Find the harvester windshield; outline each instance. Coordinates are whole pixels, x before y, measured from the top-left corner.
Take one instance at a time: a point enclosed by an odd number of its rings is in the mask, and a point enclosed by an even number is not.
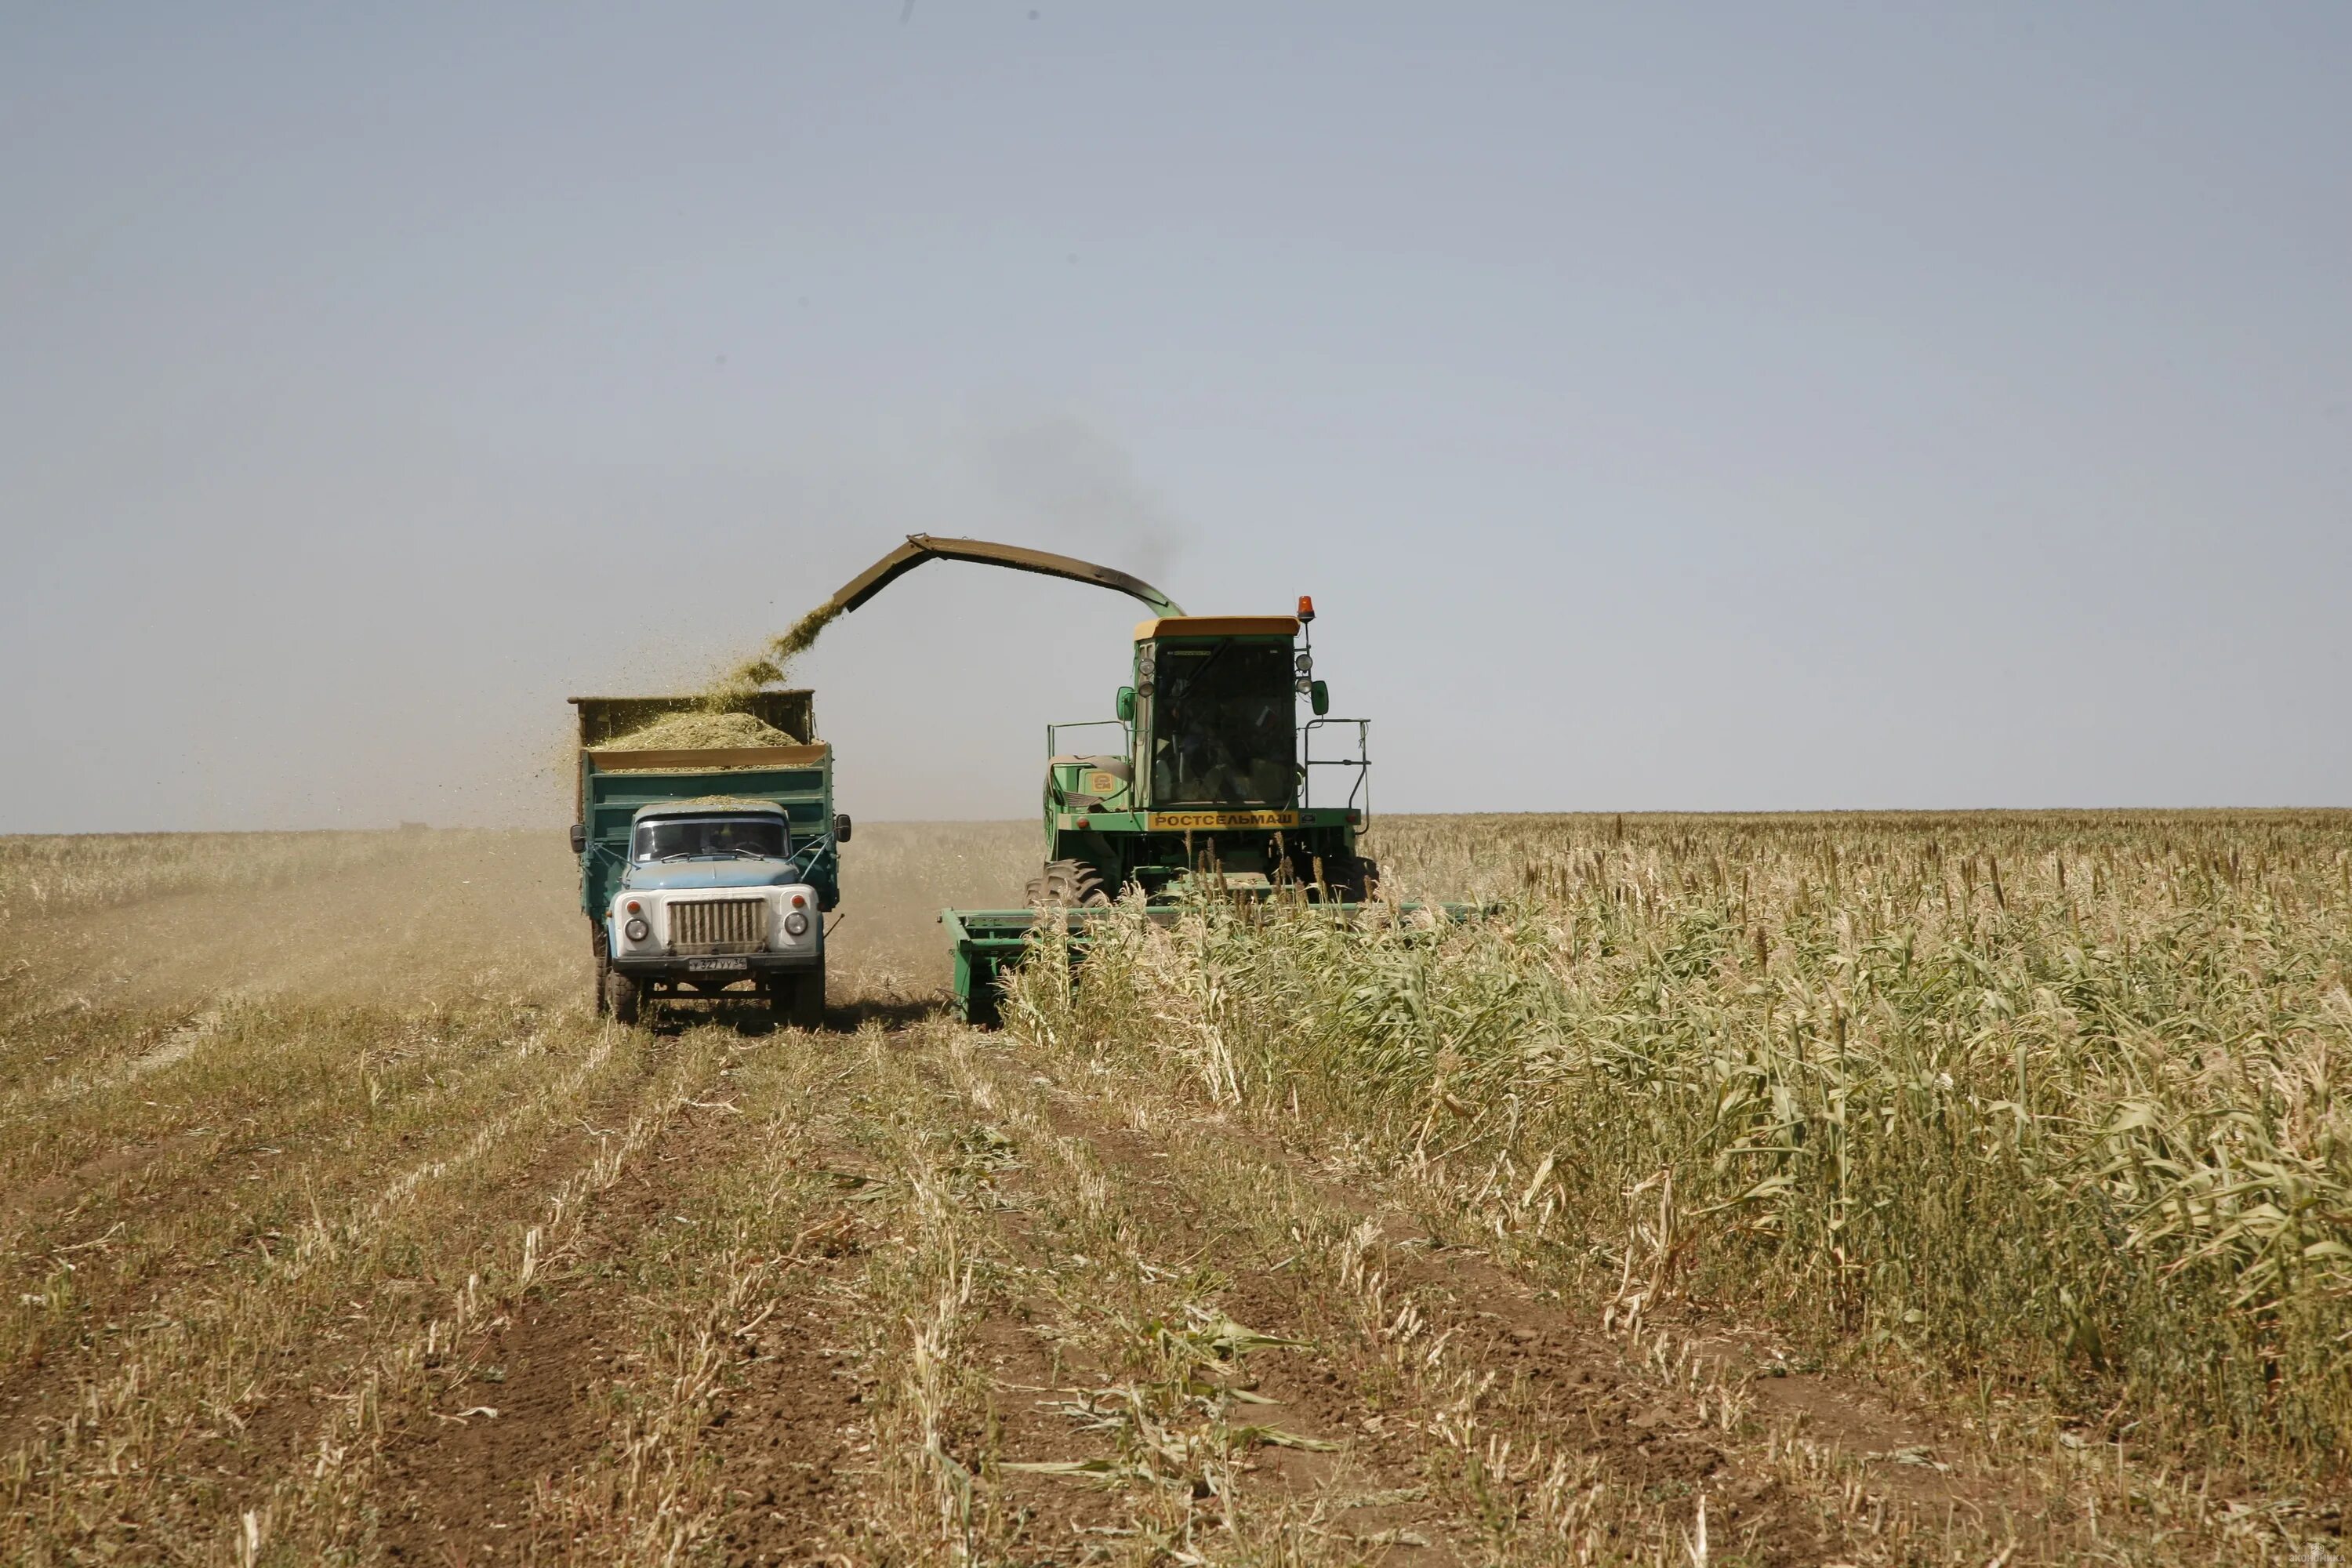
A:
[[[1202,646],[1162,646],[1158,653],[1159,689],[1151,731],[1154,802],[1165,805],[1231,805],[1287,806],[1295,788],[1293,670],[1290,648],[1285,644],[1223,641]]]

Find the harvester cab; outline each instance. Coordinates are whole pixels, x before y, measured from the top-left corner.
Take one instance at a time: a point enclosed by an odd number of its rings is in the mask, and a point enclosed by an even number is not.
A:
[[[1131,683],[1118,690],[1115,720],[1050,726],[1044,817],[1047,865],[1028,889],[1031,904],[1080,907],[1107,903],[1130,884],[1157,900],[1197,882],[1234,897],[1287,894],[1313,901],[1359,902],[1370,895],[1378,871],[1355,850],[1369,803],[1363,722],[1328,719],[1328,689],[1313,676],[1310,601],[1302,598],[1298,616],[1217,617],[1161,614],[1136,627]],[[1092,755],[1061,749],[1064,731],[1118,729],[1120,751]],[[1353,732],[1353,754],[1317,757],[1317,740],[1335,725]],[[1316,803],[1313,785],[1326,767],[1342,770],[1346,795],[1340,801]]]

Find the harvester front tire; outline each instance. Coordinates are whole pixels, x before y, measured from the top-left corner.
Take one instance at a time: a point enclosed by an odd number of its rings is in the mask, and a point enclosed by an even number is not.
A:
[[[1094,868],[1075,858],[1046,862],[1041,877],[1029,883],[1031,907],[1096,908],[1108,907],[1113,901]]]
[[[634,1026],[639,1022],[642,1005],[642,988],[637,979],[618,971],[607,969],[604,985],[605,1009],[615,1022],[625,1026]]]

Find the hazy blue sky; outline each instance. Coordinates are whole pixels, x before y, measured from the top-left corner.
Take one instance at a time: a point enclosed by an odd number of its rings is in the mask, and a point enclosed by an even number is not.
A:
[[[1143,571],[1194,610],[1271,611],[1314,593],[1319,659],[1342,710],[1375,719],[1379,804],[1392,809],[2352,803],[2352,5],[867,5],[627,7],[0,5],[0,831],[564,820],[551,774],[572,692],[668,689],[745,652],[911,530],[1013,538]],[[1046,721],[1107,713],[1136,607],[1085,587],[933,564],[839,625],[806,665],[852,808],[871,816],[1027,815]]]

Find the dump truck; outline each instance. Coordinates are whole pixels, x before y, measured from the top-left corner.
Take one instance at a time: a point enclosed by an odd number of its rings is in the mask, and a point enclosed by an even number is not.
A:
[[[596,1006],[622,1024],[634,1024],[651,999],[738,999],[762,1002],[779,1022],[811,1029],[822,1022],[825,994],[824,919],[839,903],[839,847],[851,839],[852,821],[834,809],[831,748],[814,738],[813,695],[804,689],[745,693],[729,703],[804,743],[742,748],[657,751],[617,749],[606,744],[665,716],[700,708],[707,700],[695,697],[574,697],[579,735],[576,820],[571,830],[594,962]]]
[[[994,1021],[1001,971],[1022,958],[1040,919],[1065,920],[1079,946],[1087,925],[1129,889],[1161,920],[1192,889],[1224,896],[1355,908],[1377,896],[1379,869],[1358,847],[1370,812],[1367,721],[1330,718],[1328,687],[1314,674],[1311,598],[1299,598],[1295,615],[1192,616],[1150,583],[1107,566],[1019,546],[917,534],[845,586],[824,607],[833,616],[855,610],[900,576],[930,560],[963,561],[1059,577],[1123,593],[1151,612],[1133,631],[1131,680],[1116,690],[1112,718],[1047,725],[1043,813],[1045,863],[1026,889],[1025,909],[942,911],[954,952],[956,1004],[970,1022]],[[1115,731],[1111,745],[1064,745],[1066,735]]]

